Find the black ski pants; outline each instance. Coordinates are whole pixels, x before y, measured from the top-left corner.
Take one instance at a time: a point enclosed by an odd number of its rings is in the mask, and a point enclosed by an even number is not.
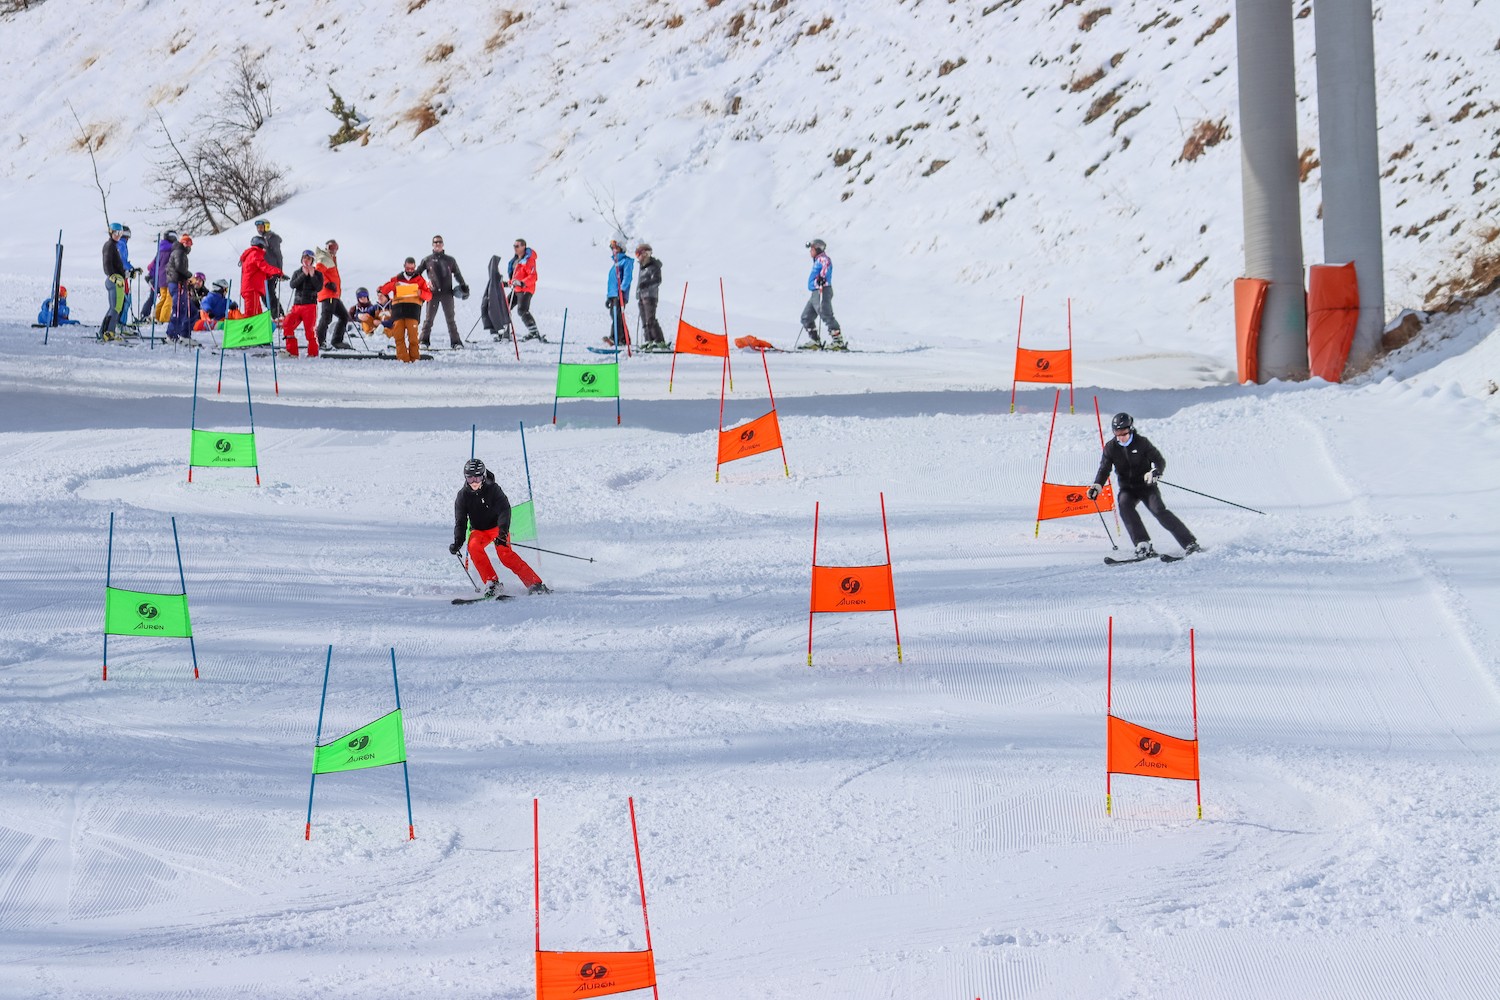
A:
[[[277,289],[278,284],[282,279],[272,277],[267,279],[266,286],[266,305],[272,316],[274,322],[279,323],[284,317],[284,310],[279,300]]]
[[[663,331],[657,318],[658,299],[649,297],[643,297],[638,299],[641,335],[646,343],[665,344]]]
[[[1118,509],[1121,520],[1124,524],[1132,544],[1150,540],[1150,536],[1137,509],[1137,504],[1143,504],[1162,526],[1168,530],[1180,546],[1185,548],[1196,540],[1192,532],[1164,505],[1159,487],[1152,485],[1139,490],[1122,488],[1118,498]]]
[[[538,326],[530,310],[530,306],[534,292],[527,292],[513,291],[509,300],[511,307],[526,325],[530,334],[534,337],[540,337]]]
[[[339,345],[344,344],[350,317],[344,304],[338,297],[322,301],[316,332],[317,339],[321,347],[327,347],[326,335],[330,324],[335,318],[337,322],[333,334],[333,343]]]

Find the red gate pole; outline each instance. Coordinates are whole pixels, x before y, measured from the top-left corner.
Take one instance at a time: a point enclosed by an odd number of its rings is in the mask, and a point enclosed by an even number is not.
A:
[[[1042,473],[1042,485],[1039,491],[1039,501],[1038,514],[1034,530],[1034,537],[1039,538],[1039,529],[1042,511],[1042,499],[1045,494],[1046,475],[1050,460],[1050,450],[1052,445],[1057,411],[1060,401],[1060,389],[1055,391],[1054,407],[1051,422],[1049,426],[1049,435],[1044,460],[1044,467]]]
[[[1018,323],[1016,343],[1017,355],[1019,356],[1022,319],[1024,315],[1024,296],[1022,296],[1020,302],[1020,310],[1018,314]],[[1013,381],[1012,394],[1010,404],[1010,413],[1015,413],[1016,381],[1016,375],[1013,370]]]
[[[730,363],[730,351],[729,334],[727,322],[727,305],[725,300],[722,276],[719,280],[721,298],[721,311],[723,318],[725,341],[725,365],[728,370],[728,382],[729,390],[733,392],[732,373],[732,367]]]
[[[820,502],[815,502],[815,516],[812,561],[813,569],[812,573],[813,581],[810,587],[809,622],[809,631],[807,665],[812,667],[813,626],[816,589],[816,555]]]
[[[633,840],[637,865],[639,890],[641,896],[645,931],[646,947],[648,952],[653,952],[653,997],[659,997],[658,988],[655,981],[654,968],[654,955],[649,924],[643,874],[635,813],[633,802],[633,797],[628,798]]]
[[[1109,719],[1112,714],[1112,645],[1113,619],[1111,615],[1108,620],[1107,645],[1107,679],[1106,698],[1107,708],[1106,731],[1106,812],[1107,816],[1112,816],[1111,776],[1109,768]]]
[[[1069,384],[1070,390],[1070,415],[1074,414],[1074,368],[1073,341],[1071,321],[1071,298],[1067,298],[1067,324],[1070,380]]]
[[[1202,820],[1201,789],[1201,754],[1198,745],[1198,718],[1196,696],[1196,665],[1195,642],[1195,630],[1190,629],[1190,671],[1192,694],[1193,726],[1193,737],[1195,745],[1195,753],[1199,753],[1198,770],[1199,776],[1195,776],[1195,784],[1197,799],[1197,819]]]
[[[675,374],[675,363],[678,352],[676,349],[676,342],[680,335],[680,331],[682,319],[685,309],[685,301],[687,293],[688,285],[685,281],[682,299],[679,311],[679,324],[674,335],[674,345],[673,358],[669,372],[669,394],[672,390],[673,381]]]
[[[880,492],[880,501],[882,516],[882,526],[887,556],[887,563],[888,583],[892,598],[893,607],[892,609],[898,659],[898,663],[903,662],[901,642],[899,632],[899,622],[896,607],[893,573],[883,492]]]

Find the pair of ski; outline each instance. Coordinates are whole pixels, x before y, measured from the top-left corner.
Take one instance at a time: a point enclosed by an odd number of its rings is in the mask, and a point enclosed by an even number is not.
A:
[[[1183,560],[1187,555],[1158,554],[1154,553],[1150,555],[1118,559],[1109,556],[1104,557],[1104,563],[1108,565],[1123,565],[1156,559],[1166,563],[1171,563]]]
[[[486,595],[482,594],[478,596],[470,598],[456,598],[452,599],[452,604],[457,605],[465,605],[489,601],[501,601],[514,599],[514,595],[499,592],[493,595]]]

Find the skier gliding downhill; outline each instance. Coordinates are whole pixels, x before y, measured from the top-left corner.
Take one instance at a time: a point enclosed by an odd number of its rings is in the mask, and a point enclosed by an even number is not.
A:
[[[543,594],[551,592],[536,573],[509,545],[511,504],[493,475],[480,459],[471,459],[463,465],[465,484],[458,492],[455,503],[454,539],[449,548],[450,554],[456,555],[463,544],[465,529],[469,531],[467,550],[471,561],[486,584],[485,597],[498,598],[501,585],[484,549],[493,541],[498,559],[525,584],[529,594]]]

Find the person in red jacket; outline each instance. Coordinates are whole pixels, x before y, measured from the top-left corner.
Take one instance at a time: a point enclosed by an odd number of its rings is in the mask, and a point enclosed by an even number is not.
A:
[[[350,321],[350,316],[342,300],[342,285],[337,263],[338,242],[331,240],[315,252],[316,268],[323,277],[323,286],[318,296],[320,310],[316,333],[320,347],[325,348],[330,346],[326,338],[330,322],[336,319],[331,346],[336,350],[348,350],[352,347],[346,342],[346,331]]]
[[[526,240],[517,237],[513,246],[515,256],[507,263],[512,293],[509,303],[529,329],[524,339],[544,340],[530,310],[531,301],[537,288],[537,256],[535,251],[528,246]]]
[[[239,260],[241,271],[242,310],[246,316],[253,316],[263,312],[267,278],[286,278],[280,269],[267,262],[265,254],[266,238],[258,235],[252,237],[250,245],[242,254]]]
[[[405,259],[403,270],[377,290],[392,298],[391,310],[393,323],[390,333],[396,343],[397,358],[403,362],[414,362],[420,359],[419,334],[418,330],[423,304],[432,299],[432,289],[418,271],[416,259],[409,257]]]
[[[293,273],[290,282],[294,303],[287,311],[284,321],[283,334],[287,351],[290,356],[298,356],[298,345],[294,330],[298,324],[303,325],[308,345],[307,357],[317,357],[319,353],[319,344],[314,331],[317,308],[317,297],[322,288],[323,276],[314,266],[314,253],[310,250],[304,250],[301,255],[299,270]]]

